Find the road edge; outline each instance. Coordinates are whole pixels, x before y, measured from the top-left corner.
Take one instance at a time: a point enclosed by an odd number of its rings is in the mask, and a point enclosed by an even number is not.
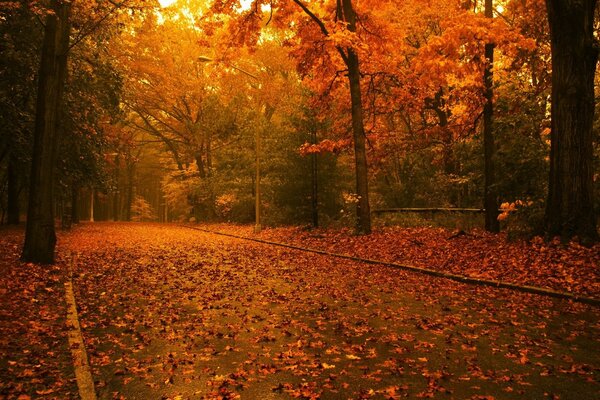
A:
[[[96,400],[97,398],[93,379],[84,343],[79,321],[76,303],[73,290],[72,275],[74,260],[73,256],[69,256],[69,266],[68,277],[64,284],[65,290],[65,298],[67,305],[67,313],[68,341],[72,356],[74,370],[80,397],[83,400]]]

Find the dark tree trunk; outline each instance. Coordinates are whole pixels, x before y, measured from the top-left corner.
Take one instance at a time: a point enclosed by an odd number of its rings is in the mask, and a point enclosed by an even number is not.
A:
[[[11,154],[9,158],[7,174],[7,223],[10,225],[18,225],[20,221],[19,192],[20,192],[17,161],[15,156]]]
[[[203,159],[202,156],[202,150],[198,150],[194,155],[199,173],[200,181],[204,181],[207,175],[206,174],[205,164]]]
[[[127,166],[127,185],[126,200],[125,219],[127,222],[131,221],[131,216],[132,207],[134,192],[134,181],[133,183],[134,175],[134,165],[132,164]]]
[[[42,47],[41,63],[39,72],[32,163],[26,233],[22,259],[28,262],[53,263],[56,239],[54,223],[53,194],[55,161],[57,155],[59,140],[59,122],[61,110],[62,96],[66,77],[70,27],[69,19],[70,9],[70,3],[57,0],[52,0],[50,4],[54,13],[47,16]]]
[[[120,220],[119,211],[119,196],[118,192],[114,192],[112,198],[112,211],[113,221],[118,221]]]
[[[212,161],[212,135],[210,131],[210,129],[206,134],[206,173],[209,178],[212,176],[212,166],[213,168]]]
[[[113,195],[113,202],[112,206],[113,210],[113,221],[120,221],[120,206],[119,202],[120,198],[119,182],[120,174],[120,157],[117,155],[115,158],[115,172],[114,176],[115,182],[115,189]]]
[[[355,158],[356,191],[359,197],[357,205],[357,219],[356,230],[358,234],[367,234],[371,233],[371,222],[368,187],[368,170],[366,152],[366,140],[364,128],[364,122],[361,93],[359,59],[355,51],[351,48],[347,48],[345,52],[345,62],[348,69],[348,78],[350,87],[350,91],[352,111],[352,124]],[[343,19],[347,24],[349,31],[356,32],[356,18],[351,0],[342,0],[338,0],[338,11],[343,10]]]
[[[352,110],[351,114],[355,157],[356,190],[358,195],[356,233],[361,234],[369,234],[371,230],[371,220],[368,190],[368,167],[366,155],[366,140],[364,128],[364,120],[361,96],[359,58],[353,48],[346,48],[338,46],[337,49],[347,67]],[[336,0],[336,20],[345,22],[348,30],[356,33],[356,16],[351,0]],[[300,0],[292,0],[317,24],[324,35],[329,37],[329,32],[325,24]]]
[[[597,42],[594,37],[594,20],[596,0],[546,0],[550,28],[552,59],[551,136],[549,190],[545,218],[546,233],[551,237],[559,234],[564,241],[578,235],[584,242],[593,242],[598,240],[593,194],[593,127],[595,100],[594,95],[594,79],[598,54]]]
[[[311,184],[312,182],[311,207],[312,221],[313,227],[317,228],[319,226],[318,197],[318,157],[316,153],[311,154]],[[311,134],[311,140],[312,144],[317,144],[317,132],[315,128]]]
[[[494,44],[489,43],[485,45],[485,52],[486,64],[484,72],[484,80],[486,101],[483,112],[483,129],[484,151],[484,197],[485,219],[485,229],[490,232],[499,233],[498,208],[498,197],[496,185],[495,166],[495,156],[496,150],[493,129],[493,74],[492,70],[494,61]],[[493,18],[492,0],[485,0],[485,16],[488,18]]]
[[[71,201],[72,205],[71,208],[71,220],[73,224],[77,224],[80,222],[79,217],[79,188],[75,185],[73,185],[71,189]]]
[[[449,177],[452,175],[456,174],[456,165],[453,146],[454,142],[452,132],[449,126],[450,111],[446,109],[445,101],[443,98],[443,90],[441,87],[434,97],[426,99],[426,106],[435,112],[438,118],[438,125],[440,129],[440,137],[442,144],[442,156],[443,172]],[[449,193],[448,201],[454,206],[458,205],[458,196],[455,190]]]

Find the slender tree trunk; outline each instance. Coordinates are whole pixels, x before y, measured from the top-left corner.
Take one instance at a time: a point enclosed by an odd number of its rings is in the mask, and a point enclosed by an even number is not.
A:
[[[485,52],[486,64],[484,72],[484,80],[486,101],[483,114],[484,165],[484,197],[485,219],[485,229],[490,232],[499,232],[498,209],[498,197],[496,185],[495,166],[495,153],[496,153],[493,129],[493,74],[492,70],[494,61],[494,44],[489,43],[485,45]],[[492,0],[485,0],[485,16],[488,18],[493,18],[493,8]]]
[[[7,223],[10,225],[18,225],[20,221],[19,192],[20,193],[17,161],[15,156],[12,153],[9,157],[7,176]]]
[[[134,191],[134,185],[133,181],[134,177],[134,166],[135,165],[131,164],[127,166],[127,186],[126,199],[125,220],[129,222],[131,219],[131,210],[133,201]]]
[[[212,174],[212,135],[210,131],[208,131],[206,135],[206,163],[207,177],[211,178]]]
[[[202,150],[198,150],[195,154],[195,158],[198,170],[199,170],[199,176],[201,181],[204,181],[207,175],[206,176],[206,171],[205,164],[203,158]]]
[[[350,47],[346,48],[337,46],[337,49],[347,67],[352,109],[352,124],[355,158],[356,191],[359,198],[357,205],[357,212],[356,233],[361,234],[369,234],[371,230],[371,220],[368,189],[368,167],[366,155],[366,142],[361,94],[359,58],[354,49]],[[356,16],[352,4],[352,0],[336,0],[336,21],[345,22],[348,30],[356,33]],[[293,0],[317,24],[324,35],[329,37],[329,32],[326,25],[300,0]]]
[[[52,0],[50,4],[54,13],[49,13],[46,19],[39,76],[34,133],[34,141],[26,233],[22,256],[23,260],[28,262],[53,263],[56,240],[54,223],[53,194],[55,161],[57,155],[59,140],[59,124],[63,91],[66,79],[70,26],[69,18],[71,3],[66,1]]]
[[[311,203],[312,213],[312,221],[313,227],[317,228],[319,226],[318,199],[318,161],[317,154],[313,153],[311,156],[311,167],[312,175],[311,173],[312,187]],[[311,134],[311,138],[312,144],[317,144],[317,132],[315,128]]]
[[[352,111],[352,124],[355,158],[356,191],[359,198],[357,205],[357,219],[356,230],[358,234],[367,234],[371,233],[371,220],[368,187],[368,167],[366,153],[366,140],[364,128],[364,122],[360,81],[360,75],[359,58],[355,51],[351,48],[347,48],[345,61],[348,68],[348,77],[349,81]],[[340,11],[339,2],[342,1],[343,19],[347,24],[350,31],[356,32],[356,18],[351,0],[338,0],[338,9]]]
[[[352,106],[352,121],[355,157],[356,181],[356,190],[359,197],[357,205],[357,224],[356,229],[358,234],[369,234],[371,231],[371,224],[368,185],[368,171],[366,153],[366,141],[364,129],[360,84],[360,77],[358,57],[351,49],[348,53],[348,62],[350,87]]]
[[[119,195],[118,191],[114,193],[113,192],[112,203],[112,211],[113,221],[118,221],[120,220],[119,211]]]
[[[75,185],[73,185],[71,189],[71,201],[72,205],[71,210],[72,215],[71,216],[71,220],[73,224],[77,224],[80,222],[79,215],[79,188]]]
[[[120,221],[120,209],[119,205],[120,195],[119,185],[120,171],[120,158],[118,154],[115,158],[115,172],[114,176],[115,184],[115,190],[113,194],[113,202],[112,206],[113,210],[113,221]]]
[[[438,118],[438,125],[440,129],[440,137],[443,146],[442,153],[443,172],[449,177],[452,175],[456,174],[456,166],[453,145],[454,144],[452,132],[449,127],[449,116],[450,112],[446,110],[445,101],[443,98],[443,90],[441,87],[433,98],[426,99],[426,103],[430,109],[434,111]],[[456,191],[450,191],[448,199],[453,206],[458,206],[458,197]]]
[[[594,79],[598,54],[598,45],[594,35],[594,20],[596,0],[546,0],[550,30],[552,58],[551,137],[549,189],[546,208],[545,221],[546,232],[550,237],[558,235],[565,241],[577,235],[585,242],[590,243],[599,240],[594,209],[593,191],[593,126],[595,102],[594,95]]]
[[[90,189],[90,213],[89,222],[95,222],[94,215],[94,199],[95,191],[93,187],[91,188]]]
[[[260,233],[262,229],[261,220],[261,169],[261,138],[260,131],[261,127],[257,127],[255,133],[255,197],[255,220],[254,233]]]

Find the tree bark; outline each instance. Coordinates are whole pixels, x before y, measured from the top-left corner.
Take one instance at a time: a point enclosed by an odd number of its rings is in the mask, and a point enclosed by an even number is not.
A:
[[[360,83],[360,75],[359,58],[353,48],[347,48],[345,52],[346,53],[345,62],[348,69],[348,77],[350,88],[350,92],[352,111],[352,125],[355,159],[356,190],[358,197],[356,230],[358,234],[367,234],[371,233],[371,220],[368,187],[368,169],[366,153],[366,140],[364,128],[364,121],[361,90]],[[349,31],[356,32],[356,18],[351,0],[338,0],[338,11],[343,10],[343,19],[347,24]],[[341,1],[341,9],[339,6]]]
[[[201,181],[204,181],[206,177],[206,173],[205,164],[203,158],[202,149],[199,150],[194,153],[194,156],[197,166],[199,172],[199,176]]]
[[[493,129],[493,82],[494,44],[490,43],[485,45],[485,52],[486,64],[484,72],[485,95],[486,101],[483,112],[483,130],[484,152],[484,197],[485,219],[485,230],[496,233],[500,230],[498,218],[498,197],[496,185],[495,162],[495,156],[496,150]],[[490,19],[493,18],[493,7],[492,0],[485,0],[485,16]]]
[[[50,4],[53,12],[47,15],[42,48],[42,53],[38,81],[38,87],[34,133],[34,141],[26,232],[22,258],[24,262],[53,263],[56,240],[54,221],[53,199],[54,173],[59,141],[59,127],[62,98],[66,78],[70,28],[70,2],[52,0]]]
[[[254,233],[260,233],[262,229],[261,218],[261,137],[260,133],[261,127],[257,127],[255,133],[255,182],[256,186],[255,193],[255,220]]]
[[[7,172],[7,223],[10,225],[18,225],[20,221],[19,192],[20,192],[19,184],[17,159],[12,153],[9,157]]]
[[[95,194],[95,190],[92,186],[90,189],[90,211],[89,222],[95,222],[94,214],[95,204],[94,198]]]
[[[559,235],[565,242],[576,235],[584,242],[594,242],[598,240],[596,216],[594,211],[593,190],[593,128],[595,101],[594,96],[594,79],[598,54],[598,48],[594,33],[594,20],[596,0],[546,0],[550,30],[552,59],[551,138],[549,189],[545,217],[546,234],[550,237]]]
[[[120,174],[120,156],[117,154],[114,161],[115,165],[114,176],[114,186],[112,202],[112,212],[114,221],[120,221],[120,190],[119,186]]]
[[[127,167],[127,184],[126,199],[125,220],[129,222],[131,221],[132,213],[132,208],[134,193],[134,181],[133,183],[135,172],[135,167],[132,161],[128,160]]]
[[[75,185],[74,184],[71,188],[71,204],[72,202],[71,211],[71,221],[73,224],[77,224],[80,222],[79,215],[79,188]]]
[[[312,189],[311,200],[311,205],[312,223],[314,228],[318,228],[319,224],[318,199],[318,161],[317,154],[314,152],[311,156],[311,185]],[[317,131],[315,128],[311,133],[311,141],[313,145],[317,143]]]
[[[345,48],[338,45],[337,49],[348,69],[348,76],[352,109],[352,124],[355,158],[356,191],[359,198],[357,205],[357,212],[356,233],[361,234],[369,234],[371,230],[371,221],[368,190],[368,167],[366,153],[363,110],[361,96],[359,58],[353,48]],[[352,4],[352,0],[336,0],[336,20],[345,22],[350,32],[356,32],[356,16]],[[318,26],[324,36],[329,36],[329,32],[325,24],[300,0],[293,0]]]

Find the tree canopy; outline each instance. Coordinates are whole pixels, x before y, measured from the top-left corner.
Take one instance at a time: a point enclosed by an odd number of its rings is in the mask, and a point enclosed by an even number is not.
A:
[[[485,3],[478,1],[369,1],[237,0],[156,2],[134,0],[122,2],[71,2],[66,60],[65,88],[57,115],[56,179],[52,178],[54,209],[60,216],[72,209],[75,220],[90,214],[90,198],[100,219],[131,219],[135,199],[145,199],[157,220],[201,220],[228,219],[247,222],[262,214],[265,224],[306,223],[321,212],[324,224],[352,224],[360,234],[370,232],[372,209],[423,207],[496,208],[504,227],[527,227],[527,231],[596,240],[598,142],[591,111],[575,117],[573,125],[559,125],[557,87],[557,50],[550,33],[561,36],[565,28],[553,25],[551,7],[540,0]],[[2,3],[0,24],[5,40],[2,49],[2,139],[0,143],[3,219],[15,221],[40,184],[29,187],[35,122],[39,120],[40,84],[43,74],[44,34],[62,2],[22,2]],[[573,172],[585,182],[568,188],[555,179],[566,165],[565,156],[586,166]],[[571,15],[585,23],[586,43],[593,43],[595,2]],[[594,91],[595,59],[589,59],[587,83],[582,83],[588,99]],[[558,132],[564,129],[586,138],[571,148]],[[484,130],[486,102],[493,113],[493,127]],[[494,139],[484,152],[484,131]],[[570,209],[592,211],[572,217]],[[586,193],[564,197],[577,187]],[[567,14],[559,8],[557,20]],[[489,190],[492,202],[483,200]]]

